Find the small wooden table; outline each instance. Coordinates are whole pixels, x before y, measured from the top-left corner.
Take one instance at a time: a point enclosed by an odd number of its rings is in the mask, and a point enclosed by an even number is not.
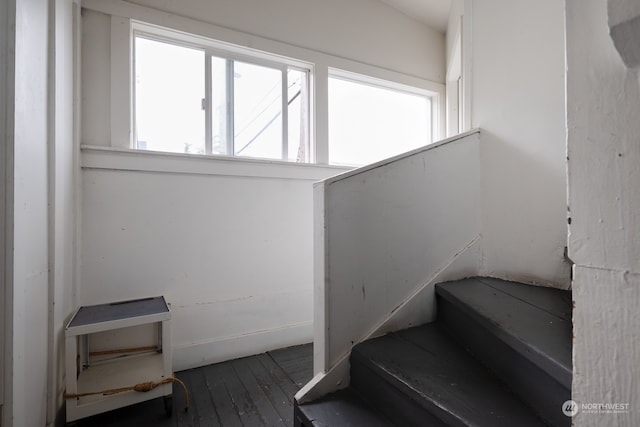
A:
[[[172,377],[172,357],[170,337],[170,323],[171,313],[163,296],[80,307],[72,317],[65,329],[66,365],[66,394],[73,396],[80,394],[116,389],[150,381],[159,382]],[[66,398],[67,422],[159,397],[164,397],[167,415],[171,415],[172,401],[172,384],[169,382],[147,392],[127,391],[108,395],[100,394]],[[146,347],[142,351],[118,349],[101,353],[113,353],[111,357],[96,357],[89,351],[89,342],[91,334],[143,325],[157,323],[157,343],[150,348]]]

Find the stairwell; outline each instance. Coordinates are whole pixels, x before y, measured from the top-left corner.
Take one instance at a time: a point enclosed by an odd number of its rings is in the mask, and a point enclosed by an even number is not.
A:
[[[295,405],[294,422],[296,427],[327,426],[482,426],[570,426],[572,420],[562,412],[562,404],[571,398],[572,360],[571,292],[482,277],[476,277],[436,285],[437,316],[434,322],[392,333],[357,344],[352,350],[350,360],[350,386],[309,403]]]

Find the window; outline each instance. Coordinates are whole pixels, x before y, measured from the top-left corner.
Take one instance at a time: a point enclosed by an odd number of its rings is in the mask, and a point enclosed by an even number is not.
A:
[[[135,148],[169,152],[222,155],[284,160],[295,162],[310,162],[309,90],[309,70],[273,59],[257,58],[220,50],[207,45],[168,39],[152,34],[137,32],[134,37],[135,97]]]
[[[131,93],[133,110],[130,121],[129,109],[114,121],[112,116],[112,143],[144,150],[211,155],[345,166],[361,166],[431,143],[439,128],[434,119],[441,93],[437,84],[391,72],[384,73],[393,76],[394,82],[334,69],[328,69],[328,91],[314,92],[311,86],[313,63],[295,59],[140,22],[132,22],[127,31],[133,30],[133,54],[125,60],[133,59],[134,80],[126,92]],[[328,128],[318,129],[318,135],[327,136],[312,142],[312,118],[315,114],[318,123]],[[128,42],[116,45],[124,63],[124,52],[130,53]],[[117,132],[128,124],[132,124],[132,132]],[[315,76],[327,76],[325,68]],[[353,63],[354,69],[362,69],[361,64]],[[412,82],[420,87],[407,86],[407,80]],[[314,100],[321,108],[315,109]],[[132,142],[126,137],[133,134]]]
[[[202,108],[202,100],[205,89],[204,51],[136,37],[135,88],[136,148],[168,152],[205,153],[205,114]]]
[[[431,98],[417,90],[411,91],[394,89],[392,84],[378,81],[373,83],[365,78],[360,79],[354,76],[345,77],[337,73],[329,77],[329,163],[339,165],[361,165],[374,162],[428,144],[432,142],[432,111]]]

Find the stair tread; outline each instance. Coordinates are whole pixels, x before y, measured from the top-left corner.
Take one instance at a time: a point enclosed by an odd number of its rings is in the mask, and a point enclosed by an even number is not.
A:
[[[472,278],[435,285],[437,295],[461,307],[468,314],[499,338],[528,360],[556,379],[567,388],[571,387],[572,371],[572,344],[571,299],[570,292],[554,289],[533,286],[496,279],[480,278]]]
[[[514,297],[525,301],[534,306],[555,316],[568,321],[572,321],[572,300],[570,291],[546,287],[528,285],[516,282],[493,278],[483,277],[476,278],[484,284],[497,289]],[[465,279],[469,281],[474,279]]]
[[[350,388],[346,388],[330,394],[313,402],[296,406],[299,412],[300,411],[314,427],[333,427],[337,426],[350,427],[359,427],[363,426],[374,427],[394,427],[383,415],[379,413],[366,402],[354,391]]]
[[[501,382],[486,370],[482,364],[475,359],[449,337],[437,322],[380,337],[358,344],[352,351],[352,364],[359,363],[366,365],[389,383],[393,383],[396,389],[436,416],[448,425],[494,426],[501,425],[536,426],[544,425],[522,402],[507,390]]]

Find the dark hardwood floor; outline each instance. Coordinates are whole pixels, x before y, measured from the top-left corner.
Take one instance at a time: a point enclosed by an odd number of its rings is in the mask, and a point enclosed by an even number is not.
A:
[[[184,411],[185,403],[184,393],[179,385],[174,382],[173,403],[173,414],[170,418],[166,416],[163,399],[156,399],[80,420],[76,424],[83,427],[174,426],[182,427],[191,426],[221,426],[225,427],[244,426],[293,426],[293,398],[295,393],[312,378],[312,343],[273,351],[254,356],[188,370],[175,373],[187,385],[190,395],[190,405],[188,411]]]

